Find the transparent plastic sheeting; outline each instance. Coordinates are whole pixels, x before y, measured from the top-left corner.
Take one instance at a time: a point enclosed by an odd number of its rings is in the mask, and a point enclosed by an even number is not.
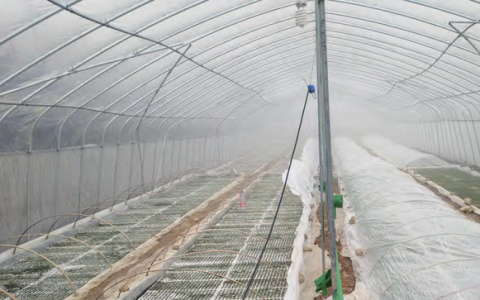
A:
[[[449,163],[433,155],[421,152],[396,143],[386,138],[375,136],[366,136],[361,141],[364,146],[371,150],[377,155],[387,160],[396,166],[401,168],[404,167],[443,167],[450,166]]]
[[[424,153],[396,143],[391,140],[381,137],[370,136],[363,139],[362,140],[363,145],[374,152],[378,156],[394,164],[398,167],[421,168],[428,168],[443,167],[454,168],[462,171],[474,176],[480,177],[480,173],[467,166],[455,165],[449,163],[431,154]]]
[[[291,166],[287,184],[293,194],[300,196],[303,206],[303,212],[298,226],[296,230],[296,237],[294,241],[294,248],[292,252],[292,263],[287,274],[287,279],[288,287],[284,299],[287,300],[295,300],[300,299],[300,288],[299,275],[302,271],[303,265],[303,246],[305,243],[310,244],[313,242],[310,238],[309,231],[310,226],[309,221],[309,216],[312,210],[311,205],[314,199],[312,196],[315,189],[315,182],[314,177],[315,173],[318,169],[319,161],[318,140],[310,137],[305,143],[302,154],[299,160],[294,159]],[[285,182],[287,171],[282,174],[283,183]],[[307,240],[304,239],[307,235]]]
[[[238,122],[258,111],[272,109],[271,103],[301,98],[305,92],[304,80],[316,80],[311,70],[314,56],[315,40],[314,1],[307,1],[308,23],[303,29],[295,25],[295,0],[156,0],[3,0],[0,16],[0,152],[65,148],[88,144],[102,145],[128,142],[135,139],[136,128],[145,113],[141,131],[141,141],[153,141],[170,129],[180,125],[188,135],[201,136],[212,134],[218,124],[225,126]],[[347,102],[384,109],[376,113],[403,125],[442,122],[442,135],[453,141],[450,130],[457,130],[455,135],[480,129],[472,120],[479,120],[480,56],[480,32],[477,20],[480,3],[476,0],[439,1],[435,0],[382,1],[378,0],[328,0],[326,6],[331,94]],[[475,143],[478,137],[469,135]]]
[[[90,213],[100,210],[113,204],[152,190],[185,174],[199,172],[238,158],[253,148],[236,141],[249,141],[249,135],[228,136],[223,139],[215,137],[192,139],[166,140],[165,145],[161,142],[140,144],[144,165],[140,164],[138,147],[135,143],[113,146],[74,148],[56,152],[52,151],[27,154],[23,153],[0,156],[0,241],[21,234],[29,227],[38,222],[27,232],[31,234],[47,232],[55,221],[56,226],[62,226],[74,221],[77,217],[64,216],[59,220],[52,216],[81,211]],[[264,149],[262,153],[267,155],[272,153]]]
[[[433,300],[437,299],[462,300],[477,300],[480,292],[480,226],[449,206],[428,189],[420,185],[410,176],[384,160],[374,157],[351,140],[340,138],[334,141],[334,151],[338,174],[345,187],[348,201],[356,217],[356,223],[348,233],[347,239],[359,243],[349,243],[350,252],[361,248],[364,252],[363,256],[352,256],[358,280],[366,284],[372,295],[372,300]]]

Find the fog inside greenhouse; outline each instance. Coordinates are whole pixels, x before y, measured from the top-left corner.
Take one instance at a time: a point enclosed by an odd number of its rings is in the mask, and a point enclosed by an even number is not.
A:
[[[298,300],[305,246],[320,236],[304,237],[311,230],[329,227],[334,249],[333,188],[347,198],[343,217],[357,215],[356,225],[361,242],[350,232],[350,255],[356,266],[372,266],[371,279],[360,270],[354,274],[374,291],[371,299],[441,299],[453,293],[469,295],[480,288],[475,278],[467,278],[469,263],[456,268],[441,259],[457,260],[476,247],[480,194],[480,0],[35,0],[2,0],[0,12],[0,243],[0,292],[13,299],[65,299],[112,266],[145,245],[180,223],[186,227],[173,231],[184,237],[175,254],[207,250],[206,257],[191,260],[199,267],[223,268],[221,273],[242,283],[260,264],[263,255],[250,250],[268,249],[265,258],[286,274],[274,275],[272,269],[263,269],[253,286],[277,299],[285,295],[287,278],[290,300]],[[193,298],[199,290],[213,292],[206,299],[226,299],[233,283],[204,274],[186,275],[176,283],[174,271],[164,282],[151,280],[147,294],[127,297],[145,299]],[[64,274],[39,255],[33,259],[14,254],[19,245],[31,245],[68,272]],[[311,209],[322,206],[327,198],[331,224],[316,226]],[[85,239],[92,247],[66,244],[62,237],[44,237],[52,232]],[[193,228],[227,229],[223,234],[185,235]],[[291,168],[297,188],[285,189]],[[155,243],[164,258],[175,249]],[[60,275],[73,275],[73,290],[68,279],[58,284]],[[414,252],[402,252],[415,235]],[[244,190],[252,202],[240,207]],[[410,280],[418,295],[404,288]],[[277,248],[266,248],[271,235]],[[218,247],[231,253],[207,252]],[[266,234],[267,244],[254,238]],[[308,85],[314,85],[317,93],[308,93]],[[100,249],[106,256],[90,256]],[[472,235],[460,238],[462,230]],[[254,257],[240,257],[243,251]],[[245,230],[248,236],[234,235]],[[457,237],[444,237],[453,231]],[[321,182],[329,186],[319,190]]]

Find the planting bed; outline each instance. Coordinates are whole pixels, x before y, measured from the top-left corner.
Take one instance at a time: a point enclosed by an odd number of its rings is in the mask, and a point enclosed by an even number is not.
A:
[[[254,151],[247,154],[238,160],[233,163],[232,166],[237,172],[242,173],[249,173],[253,172],[258,169],[268,161],[275,157],[278,157],[281,153],[277,151],[261,152],[263,151]],[[278,170],[283,172],[286,168],[286,163],[283,159],[284,163],[274,165]],[[280,169],[277,168],[282,168]]]
[[[251,274],[267,235],[279,200],[282,184],[280,173],[269,173],[255,183],[247,192],[247,208],[240,208],[238,204],[234,205],[218,224],[213,227],[211,232],[205,233],[185,255],[173,264],[171,268],[152,286],[145,293],[140,300],[167,299],[241,299],[245,287]],[[271,265],[261,264],[248,299],[261,299],[255,292],[268,299],[283,299],[286,289],[286,276],[291,260],[292,245],[295,237],[295,230],[302,212],[302,206],[299,198],[291,194],[287,188],[268,249],[262,259]]]
[[[449,191],[462,198],[468,198],[472,199],[472,204],[476,206],[480,206],[480,177],[474,176],[463,171],[453,168],[434,168],[432,169],[416,169],[415,172],[434,182]]]
[[[84,230],[73,237],[83,241],[99,250],[113,264],[132,251],[131,243],[136,247],[158,233],[180,217],[201,204],[212,195],[236,179],[236,176],[228,175],[221,176],[205,176],[195,177],[185,182],[173,186],[152,196],[150,200],[143,201],[139,204],[129,207],[126,213],[121,213],[107,219],[126,235],[120,234],[118,230],[111,226],[101,222],[96,226]],[[45,260],[37,257],[30,257],[0,269],[0,287],[13,295],[18,299],[31,300],[48,300],[63,299],[72,294],[72,290],[61,273]],[[103,257],[90,248],[76,241],[70,239],[66,239],[42,251],[40,253],[60,265],[71,280],[77,289],[88,281],[109,267],[109,265]]]

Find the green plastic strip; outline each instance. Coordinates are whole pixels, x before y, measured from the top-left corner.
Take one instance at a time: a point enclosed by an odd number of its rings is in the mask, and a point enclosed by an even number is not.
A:
[[[340,270],[339,265],[338,259],[338,255],[336,252],[336,274],[337,288],[336,292],[333,296],[333,300],[344,300],[342,283],[341,280]]]

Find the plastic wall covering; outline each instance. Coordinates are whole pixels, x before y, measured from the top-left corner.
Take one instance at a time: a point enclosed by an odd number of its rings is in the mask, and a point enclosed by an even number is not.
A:
[[[449,300],[477,299],[480,291],[480,262],[478,258],[480,254],[480,226],[446,204],[432,192],[419,184],[409,175],[400,171],[388,162],[372,156],[350,139],[339,138],[334,141],[335,159],[338,171],[345,186],[348,197],[356,216],[355,233],[365,254],[360,257],[353,257],[360,265],[359,279],[367,285],[372,294],[372,300],[411,300],[451,299]]]
[[[61,216],[66,213],[92,213],[142,194],[191,172],[200,172],[232,160],[245,154],[251,149],[237,144],[237,140],[242,139],[248,142],[248,136],[241,136],[216,137],[167,140],[164,146],[162,142],[140,144],[144,165],[140,164],[137,143],[133,143],[115,146],[74,148],[60,151],[11,154],[0,156],[0,220],[0,241],[23,233],[28,227],[33,226],[26,233],[46,233],[58,218],[54,229],[76,220],[76,216]],[[7,241],[13,243],[17,239],[11,239]]]
[[[304,244],[311,245],[313,241],[310,234],[310,224],[309,217],[311,213],[314,200],[315,183],[314,175],[318,172],[319,160],[318,140],[313,138],[308,138],[304,145],[301,157],[293,160],[290,170],[289,177],[287,184],[293,194],[300,196],[303,206],[302,215],[298,226],[296,229],[296,237],[293,244],[292,259],[292,263],[289,268],[287,276],[287,281],[288,287],[284,299],[287,300],[296,300],[300,299],[300,294],[301,290],[299,281],[300,275],[303,271],[304,255]],[[288,169],[281,175],[284,183]]]
[[[361,140],[362,144],[379,156],[394,164],[396,166],[401,168],[406,167],[445,167],[450,165],[449,163],[433,155],[415,150],[396,143],[386,138],[375,136],[368,136]]]

